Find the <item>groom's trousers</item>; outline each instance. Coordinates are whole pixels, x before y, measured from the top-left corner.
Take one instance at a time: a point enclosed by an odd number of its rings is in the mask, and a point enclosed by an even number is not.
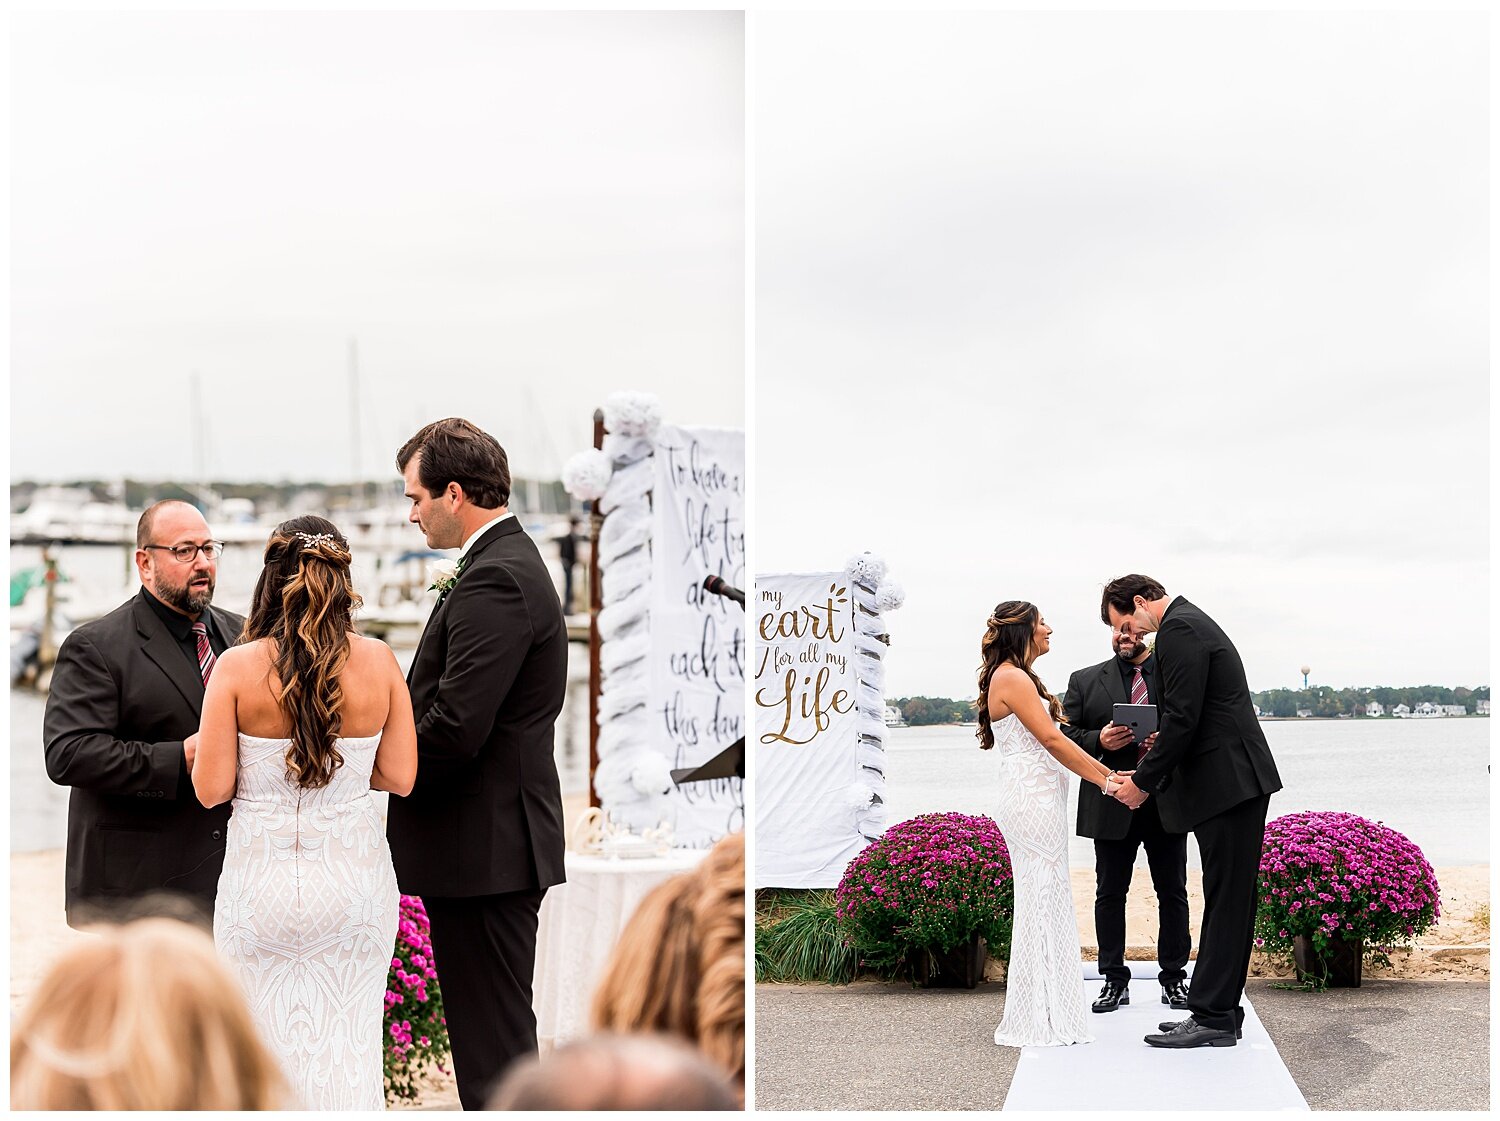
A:
[[[1195,1021],[1218,1030],[1233,1031],[1241,1026],[1244,1014],[1240,1004],[1252,950],[1259,866],[1270,795],[1261,795],[1238,804],[1196,826],[1193,831],[1199,846],[1203,870],[1204,909],[1197,959],[1190,986],[1188,1005]]]
[[[423,898],[429,919],[432,946],[451,1046],[455,1078],[463,1110],[481,1110],[513,1059],[537,1054],[536,1018],[531,1002],[540,906],[545,892],[535,890],[465,898]]]

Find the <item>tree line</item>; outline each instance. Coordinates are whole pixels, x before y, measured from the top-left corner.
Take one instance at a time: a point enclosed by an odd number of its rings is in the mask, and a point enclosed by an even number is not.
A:
[[[972,722],[976,713],[972,701],[964,701],[916,696],[888,700],[887,704],[900,708],[904,719],[909,725],[920,726]]]
[[[1404,687],[1372,687],[1335,689],[1329,686],[1310,687],[1305,689],[1276,689],[1253,693],[1253,700],[1264,716],[1293,717],[1300,711],[1310,711],[1314,717],[1328,717],[1362,715],[1367,704],[1372,701],[1378,702],[1388,715],[1396,705],[1404,704],[1413,709],[1425,702],[1440,705],[1464,705],[1472,715],[1479,700],[1489,700],[1491,690],[1487,686],[1476,688],[1425,685]]]
[[[1369,701],[1378,701],[1388,714],[1396,705],[1404,704],[1413,709],[1425,702],[1439,705],[1462,704],[1473,714],[1477,701],[1490,699],[1490,688],[1486,686],[1476,688],[1425,685],[1402,687],[1369,687],[1337,689],[1321,686],[1298,690],[1276,689],[1251,693],[1263,716],[1294,717],[1302,710],[1310,711],[1314,717],[1336,717],[1342,715],[1362,715]],[[917,726],[973,722],[974,717],[973,701],[914,696],[891,699],[887,703],[899,709],[908,725]]]

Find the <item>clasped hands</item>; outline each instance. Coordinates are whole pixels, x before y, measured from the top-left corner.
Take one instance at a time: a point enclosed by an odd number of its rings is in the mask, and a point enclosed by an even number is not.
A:
[[[1111,772],[1106,776],[1103,792],[1133,809],[1138,808],[1149,797],[1148,793],[1135,785],[1131,777],[1135,771]]]
[[[1131,778],[1133,771],[1111,771],[1105,781],[1103,792],[1133,809],[1138,808],[1150,795],[1134,784]],[[1103,747],[1116,751],[1132,741],[1132,732],[1128,727],[1111,723],[1101,731],[1100,742]],[[1145,745],[1148,751],[1154,744],[1157,733],[1153,732],[1146,738]]]

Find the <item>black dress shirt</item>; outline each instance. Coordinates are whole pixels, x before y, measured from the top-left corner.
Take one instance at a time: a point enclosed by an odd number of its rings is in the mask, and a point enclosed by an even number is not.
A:
[[[197,639],[192,630],[193,620],[163,603],[143,585],[140,595],[164,623],[193,666],[198,667]],[[232,643],[222,633],[211,612],[206,611],[199,617],[205,624],[211,648],[217,659]]]

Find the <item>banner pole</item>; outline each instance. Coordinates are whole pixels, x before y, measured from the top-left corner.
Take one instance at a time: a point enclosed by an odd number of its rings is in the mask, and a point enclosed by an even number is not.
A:
[[[601,686],[601,645],[598,618],[602,602],[602,588],[598,558],[600,534],[603,519],[600,509],[600,499],[592,501],[590,521],[589,591],[590,634],[589,641],[590,666],[589,671],[589,747],[588,780],[589,806],[595,809],[601,805],[594,781],[594,776],[598,766],[598,715]],[[596,450],[602,449],[605,434],[603,410],[596,408],[593,415],[593,445]]]

